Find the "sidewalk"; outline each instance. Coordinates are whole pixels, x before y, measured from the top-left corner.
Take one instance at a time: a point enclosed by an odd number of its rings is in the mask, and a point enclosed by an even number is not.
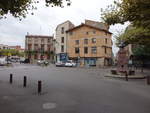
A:
[[[150,76],[150,70],[148,69],[144,69],[144,70],[142,73],[140,69],[136,70],[135,71],[135,75],[130,75],[129,74],[128,79],[144,79],[148,76]],[[113,69],[114,70],[116,70],[116,68],[111,68],[110,71],[110,73],[109,71],[107,75],[105,75],[105,77],[118,78],[125,79],[125,76],[120,74],[114,75],[116,74],[111,74],[111,71]]]

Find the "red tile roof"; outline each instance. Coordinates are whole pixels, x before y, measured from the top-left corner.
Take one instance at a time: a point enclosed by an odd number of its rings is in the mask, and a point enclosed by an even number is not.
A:
[[[85,24],[82,23],[82,24],[73,28],[66,31],[66,32],[70,32],[74,30],[83,26],[85,26],[95,29],[106,32],[107,33],[112,34],[112,33],[106,30],[102,29],[92,26]]]

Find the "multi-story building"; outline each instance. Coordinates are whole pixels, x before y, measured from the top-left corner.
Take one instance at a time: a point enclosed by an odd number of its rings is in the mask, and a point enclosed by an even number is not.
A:
[[[19,51],[20,52],[24,52],[24,51],[23,47],[22,49],[20,45],[15,45],[17,46],[9,46],[9,49],[13,49]]]
[[[53,37],[51,36],[46,36],[30,35],[26,35],[25,45],[26,57],[29,58],[31,63],[33,63],[40,59],[42,60],[44,59],[52,61],[54,57],[54,50]]]
[[[106,25],[102,23],[94,22],[95,21],[86,20],[85,23],[68,30],[67,33],[68,40],[67,41],[67,50],[69,57],[69,59],[71,59],[75,61],[80,63],[81,66],[87,65],[90,66],[106,66],[111,65],[112,61],[112,41],[111,39],[112,33],[108,31],[109,27]]]
[[[10,49],[8,45],[0,44],[0,49]]]
[[[69,21],[67,21],[63,23],[58,25],[56,29],[55,40],[55,47],[56,61],[66,61],[68,59],[67,48],[67,36],[66,31],[74,27],[74,25]]]

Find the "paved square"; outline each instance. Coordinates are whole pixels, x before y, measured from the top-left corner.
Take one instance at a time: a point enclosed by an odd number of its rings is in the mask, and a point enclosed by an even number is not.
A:
[[[108,78],[103,77],[110,72],[109,69],[103,69],[89,68],[91,69],[83,68],[74,68],[56,67],[52,65],[47,67],[43,67],[31,65],[18,64],[17,66],[6,68],[0,67],[0,113],[150,113],[150,86],[146,85],[145,80],[129,80],[127,83],[125,80]],[[42,80],[42,94],[40,95],[37,94],[37,86],[38,80]],[[27,87],[23,89],[23,76],[27,76]],[[13,72],[13,85],[9,84],[9,74]]]

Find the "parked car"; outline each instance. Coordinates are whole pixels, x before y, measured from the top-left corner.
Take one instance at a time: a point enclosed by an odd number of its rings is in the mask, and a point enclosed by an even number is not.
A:
[[[17,63],[15,62],[20,62],[20,57],[16,56],[11,56],[9,59],[12,61],[10,62]]]
[[[76,67],[78,65],[74,62],[72,62],[73,67]]]
[[[76,62],[75,64],[72,60],[68,60],[65,64],[65,67],[75,67],[76,66]]]
[[[45,60],[43,63],[45,63],[43,64],[47,66],[49,63],[49,62]]]
[[[0,66],[3,66],[7,64],[6,58],[4,57],[2,58],[0,58]]]
[[[57,67],[64,67],[65,66],[65,62],[59,61],[60,62],[56,62],[55,65]]]
[[[37,63],[39,65],[41,65],[43,63],[42,60],[38,60]]]
[[[30,59],[26,59],[24,60],[20,60],[20,63],[30,63]]]
[[[48,61],[44,60],[38,60],[37,63],[39,65],[48,65],[50,63]]]
[[[68,60],[65,64],[65,67],[73,67],[73,64],[69,61]]]
[[[23,63],[25,60],[24,56],[23,58],[22,56],[19,61],[21,63]]]

